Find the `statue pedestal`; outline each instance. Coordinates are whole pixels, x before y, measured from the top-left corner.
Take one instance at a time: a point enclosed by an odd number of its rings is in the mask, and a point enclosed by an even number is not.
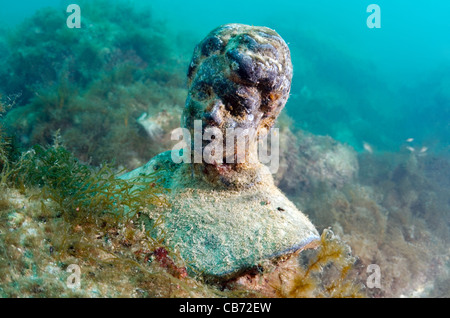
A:
[[[150,219],[154,220],[162,215],[163,219],[162,229],[165,234],[166,244],[181,255],[184,260],[197,272],[211,278],[224,279],[231,278],[255,266],[262,265],[267,261],[276,257],[288,255],[302,249],[316,246],[321,237],[307,217],[296,208],[274,184],[268,168],[263,165],[258,165],[258,181],[250,187],[227,189],[223,187],[217,187],[192,172],[189,164],[173,164],[169,151],[157,156],[143,166],[121,177],[127,179],[156,172],[169,190],[168,199],[170,206],[162,211],[151,212]]]

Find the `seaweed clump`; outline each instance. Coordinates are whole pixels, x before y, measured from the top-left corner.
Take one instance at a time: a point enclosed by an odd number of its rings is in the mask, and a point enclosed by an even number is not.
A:
[[[53,134],[59,129],[67,148],[78,158],[97,166],[106,161],[132,169],[141,165],[144,159],[151,157],[169,147],[170,135],[151,139],[137,121],[144,115],[157,118],[163,110],[168,118],[162,125],[169,131],[179,125],[179,117],[186,93],[182,69],[186,69],[188,61],[181,61],[176,41],[168,41],[164,24],[156,20],[149,9],[137,9],[125,1],[109,2],[104,0],[80,1],[83,12],[83,27],[79,29],[70,29],[66,27],[67,12],[53,8],[42,9],[8,34],[7,48],[10,53],[0,57],[0,92],[7,96],[18,96],[15,105],[8,112],[3,120],[5,128],[11,135],[15,135],[23,151],[36,144],[45,145],[51,143]],[[177,116],[170,116],[175,111]]]
[[[342,241],[329,229],[325,229],[322,234],[319,248],[315,255],[309,262],[308,266],[299,270],[290,281],[286,282],[282,289],[278,289],[280,296],[292,298],[306,297],[349,298],[357,298],[364,297],[363,286],[351,277],[351,273],[354,268],[356,258],[352,256],[349,246]]]
[[[6,149],[5,149],[8,143],[6,142],[2,128],[1,124],[0,126],[0,172],[2,172],[4,170],[7,163],[8,162],[7,157],[7,153]],[[0,96],[0,119],[5,110],[3,104],[1,100],[1,94]]]
[[[234,280],[226,282],[226,288],[236,290],[251,290],[257,292],[259,296],[265,297],[288,298],[358,298],[367,297],[364,285],[358,276],[359,268],[359,260],[353,256],[350,247],[329,229],[323,229],[319,244],[315,250],[305,250],[290,258],[282,257],[270,264],[265,264],[264,268],[259,267]]]
[[[323,231],[320,247],[306,268],[296,265],[291,267],[276,266],[272,273],[268,272],[269,285],[258,288],[230,284],[225,288],[205,283],[198,279],[187,275],[188,264],[182,261],[177,252],[165,246],[164,232],[159,231],[163,217],[148,223],[149,213],[146,209],[164,209],[166,204],[163,184],[157,175],[146,175],[130,183],[114,177],[118,174],[106,165],[99,168],[93,168],[80,162],[61,143],[57,135],[54,144],[49,147],[36,146],[24,154],[15,162],[10,162],[9,168],[2,172],[2,191],[0,195],[0,270],[3,274],[0,280],[0,296],[5,297],[250,297],[358,297],[363,295],[360,289],[350,277],[354,260],[347,247],[328,230]],[[70,274],[65,271],[71,263],[81,267],[81,289],[75,289],[67,287],[66,280]]]
[[[198,297],[204,295],[217,296],[220,292],[187,276],[186,264],[164,244],[164,233],[157,231],[163,220],[159,219],[147,222],[146,209],[163,208],[166,203],[164,199],[165,191],[156,176],[147,175],[130,182],[118,179],[114,170],[106,165],[95,169],[80,162],[60,144],[58,137],[52,147],[36,146],[15,162],[10,162],[9,167],[1,172],[2,188],[0,197],[0,297]],[[81,287],[77,289],[70,288],[66,282],[70,274],[65,271],[71,263],[81,267]],[[139,187],[131,189],[137,183]]]
[[[65,211],[78,216],[87,213],[97,215],[105,214],[122,215],[129,213],[137,213],[147,206],[164,204],[162,197],[164,190],[155,183],[152,175],[135,178],[132,183],[116,178],[117,173],[108,165],[104,165],[96,170],[83,164],[70,152],[60,144],[59,137],[56,137],[54,145],[46,148],[36,144],[30,151],[25,152],[9,173],[9,178],[23,193],[26,187],[40,187],[40,198],[45,200],[49,199],[56,204],[61,211]],[[133,188],[134,185],[140,185],[139,189]]]

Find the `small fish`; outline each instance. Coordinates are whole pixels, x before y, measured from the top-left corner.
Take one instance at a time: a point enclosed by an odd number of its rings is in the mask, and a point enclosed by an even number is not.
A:
[[[414,138],[410,138],[406,139],[406,142],[410,143],[414,141]]]
[[[429,149],[426,147],[422,147],[420,151],[420,153],[424,153]]]
[[[408,147],[410,146],[407,147],[405,148],[411,152],[415,152],[415,149],[412,147]]]
[[[373,153],[373,149],[370,144],[369,144],[365,142],[363,144],[364,149],[370,153],[372,154]]]

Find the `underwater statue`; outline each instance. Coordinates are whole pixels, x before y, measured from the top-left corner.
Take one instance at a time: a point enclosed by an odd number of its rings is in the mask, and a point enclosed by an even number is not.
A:
[[[193,270],[210,278],[227,279],[274,259],[316,246],[320,237],[314,226],[275,185],[270,169],[257,159],[256,150],[259,141],[267,135],[288,99],[293,71],[288,46],[276,32],[266,27],[257,27],[238,24],[228,24],[213,30],[195,49],[188,73],[189,90],[181,123],[185,135],[189,135],[184,149],[159,154],[143,166],[122,176],[121,179],[131,179],[138,176],[157,175],[168,190],[167,198],[170,207],[161,211],[148,211],[149,220],[154,220],[162,215],[166,243],[181,255]]]

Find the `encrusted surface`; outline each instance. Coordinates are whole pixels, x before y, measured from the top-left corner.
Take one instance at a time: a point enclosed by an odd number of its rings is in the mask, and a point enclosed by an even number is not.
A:
[[[289,95],[292,77],[292,67],[289,48],[281,37],[274,31],[265,27],[257,27],[238,24],[228,24],[213,30],[196,48],[188,72],[188,79],[189,91],[182,119],[182,126],[188,128],[192,134],[195,120],[201,120],[204,127],[214,127],[219,129],[225,137],[229,128],[253,129],[255,136],[249,140],[247,147],[252,150],[258,137],[262,137],[273,125],[275,120],[284,107]],[[226,156],[224,152],[223,161],[225,163]]]
[[[231,277],[275,257],[288,254],[308,246],[319,238],[319,234],[309,219],[296,208],[274,184],[272,176],[265,166],[260,166],[260,179],[253,187],[237,190],[229,190],[221,188],[213,188],[210,183],[190,173],[189,164],[174,164],[171,160],[171,152],[168,151],[157,156],[143,166],[121,177],[127,179],[142,175],[157,173],[170,191],[168,195],[169,208],[161,211],[152,211],[149,218],[155,220],[162,216],[164,221],[163,226],[167,243],[172,247],[198,272],[210,277],[221,278]]]
[[[163,211],[151,211],[149,217],[154,220],[163,216],[165,237],[168,244],[180,253],[195,271],[214,278],[226,279],[276,257],[288,254],[310,246],[319,239],[319,234],[310,221],[281,192],[275,185],[270,170],[254,157],[258,139],[264,136],[272,126],[288,99],[292,76],[292,66],[288,47],[281,37],[270,28],[231,24],[214,29],[196,48],[188,72],[189,91],[182,117],[182,126],[190,131],[192,156],[201,151],[201,162],[174,164],[170,151],[160,154],[145,165],[122,177],[128,179],[138,175],[157,174],[169,190],[168,199],[171,207]],[[200,133],[204,136],[208,128],[220,129],[225,151],[217,157],[219,162],[207,162],[203,156],[208,142],[204,140],[198,149],[195,143],[196,134]],[[244,162],[228,161],[242,155],[236,145],[227,153],[227,135],[232,127],[237,139],[246,138],[235,129],[252,129],[254,135],[246,139]]]

